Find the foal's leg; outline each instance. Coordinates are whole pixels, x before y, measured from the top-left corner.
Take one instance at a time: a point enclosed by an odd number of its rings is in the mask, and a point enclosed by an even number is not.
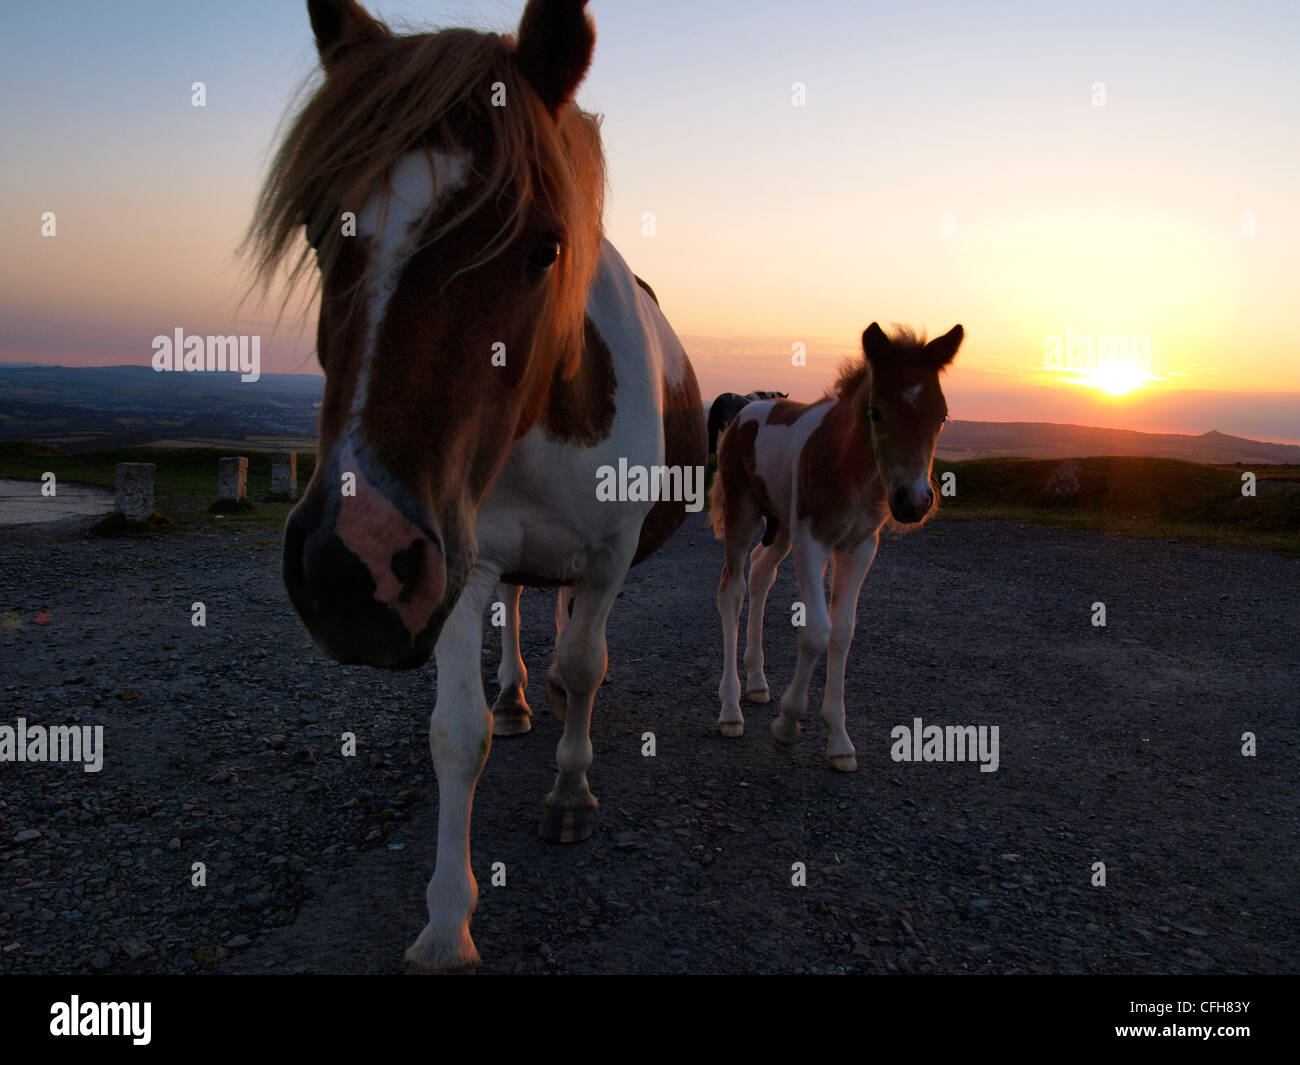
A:
[[[481,661],[483,610],[490,599],[498,574],[475,567],[445,624],[435,649],[437,665],[437,700],[430,724],[430,743],[438,784],[438,832],[435,870],[426,890],[429,921],[405,956],[414,970],[443,971],[476,965],[479,959],[468,928],[477,899],[477,886],[470,866],[469,837],[473,793],[490,748],[492,723],[482,686]]]
[[[520,652],[520,586],[504,584],[498,586],[497,593],[505,608],[505,624],[502,634],[502,654],[498,672],[499,694],[492,708],[493,718],[493,736],[500,737],[522,735],[531,729],[530,717],[531,711],[526,700],[527,671]]]
[[[744,721],[739,704],[740,688],[736,655],[739,620],[745,592],[744,566],[746,553],[762,519],[757,502],[740,488],[727,485],[727,517],[723,535],[724,545],[724,563],[717,596],[717,608],[721,619],[723,638],[723,669],[718,692],[721,706],[718,724],[722,736],[737,737],[743,735]],[[751,618],[754,607],[751,603]]]
[[[770,726],[774,742],[782,750],[793,746],[801,727],[800,722],[807,709],[808,688],[812,671],[828,643],[830,624],[825,596],[824,575],[830,551],[805,529],[794,532],[794,557],[801,597],[805,607],[804,625],[798,629],[798,652],[793,678],[780,700],[780,712]]]
[[[574,589],[570,587],[560,587],[557,592],[555,617],[556,631],[556,646],[546,677],[548,706],[554,716],[562,722],[566,719],[567,703],[564,687],[559,675],[558,660],[558,650],[561,636],[572,612],[574,601]]]
[[[847,772],[856,771],[857,765],[855,749],[846,732],[843,692],[846,661],[854,630],[857,604],[862,583],[875,555],[878,539],[875,534],[849,551],[834,552],[831,587],[830,628],[828,647],[825,693],[821,713],[828,735],[827,755],[832,768]]]
[[[606,621],[633,555],[631,548],[624,554],[611,554],[604,565],[596,567],[569,598],[574,606],[557,640],[555,671],[567,703],[562,735],[557,748],[558,775],[552,790],[544,799],[538,835],[551,842],[569,843],[587,839],[594,829],[597,801],[590,791],[586,774],[592,760],[589,726],[595,696],[607,668]]]
[[[763,630],[766,601],[780,563],[790,551],[789,537],[782,535],[770,545],[758,544],[751,553],[748,585],[749,609],[744,663],[746,668],[746,696],[752,703],[769,703],[770,691],[765,677],[763,645]]]

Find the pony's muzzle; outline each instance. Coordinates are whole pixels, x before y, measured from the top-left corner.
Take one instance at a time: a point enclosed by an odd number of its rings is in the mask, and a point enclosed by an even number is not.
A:
[[[414,668],[426,662],[433,648],[446,590],[446,568],[442,545],[436,532],[412,521],[384,495],[357,476],[354,494],[336,497],[332,504],[311,493],[290,516],[285,532],[283,561],[285,584],[293,604],[322,650],[337,660],[391,668]]]
[[[922,521],[928,514],[934,503],[933,491],[927,486],[919,491],[907,486],[900,486],[894,489],[889,499],[889,506],[893,519],[902,524],[912,524]]]

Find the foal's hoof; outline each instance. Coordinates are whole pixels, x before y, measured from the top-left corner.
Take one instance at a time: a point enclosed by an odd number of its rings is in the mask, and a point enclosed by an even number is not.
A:
[[[828,760],[832,769],[842,772],[857,772],[858,766],[855,753],[844,755],[828,755]]]
[[[744,731],[744,722],[728,722],[720,721],[718,724],[719,731],[724,736],[733,738],[742,736]]]
[[[513,705],[499,708],[493,707],[493,722],[492,733],[494,737],[509,737],[527,734],[531,729],[531,715],[528,706]]]
[[[567,692],[560,684],[548,675],[547,680],[547,696],[548,706],[551,712],[561,723],[567,719]]]
[[[538,831],[540,838],[549,842],[566,844],[584,841],[591,836],[595,828],[597,804],[595,798],[591,797],[590,805],[563,807],[544,800]]]
[[[746,691],[746,699],[752,703],[759,704],[766,704],[771,700],[770,689],[766,688],[756,689]]]

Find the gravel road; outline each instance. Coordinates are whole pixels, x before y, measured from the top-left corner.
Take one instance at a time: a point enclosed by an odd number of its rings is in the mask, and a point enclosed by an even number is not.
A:
[[[535,716],[531,735],[495,742],[474,809],[473,859],[482,894],[473,927],[486,972],[1296,972],[1300,952],[1300,783],[1296,683],[1300,641],[1300,559],[997,523],[941,521],[883,545],[863,592],[846,690],[860,772],[841,776],[825,766],[818,669],[804,735],[792,756],[775,751],[766,730],[774,708],[745,705],[747,734],[733,741],[716,733],[719,633],[713,598],[721,552],[699,517],[630,577],[610,622],[611,674],[597,701],[591,785],[601,804],[595,837],[568,848],[537,839],[539,805],[552,780],[560,725],[546,713],[541,681],[550,652],[552,596],[526,591],[524,649]],[[433,668],[401,675],[330,663],[313,650],[280,585],[278,544],[270,533],[215,526],[210,533],[121,541],[88,540],[78,522],[0,530],[0,723],[104,725],[103,771],[66,764],[0,763],[0,972],[393,972],[423,922],[424,886],[433,864],[436,788],[424,738],[435,687]],[[999,726],[999,766],[892,761],[890,730],[920,717],[926,724]],[[787,562],[771,595],[767,641],[769,683],[779,693],[793,669],[793,573]],[[342,733],[356,735],[357,756],[341,757]],[[191,887],[193,862],[206,864],[206,887]],[[1107,626],[1093,627],[1093,603],[1105,602]],[[1256,734],[1257,756],[1242,756],[1244,732]],[[191,625],[192,603],[202,601],[207,626]],[[642,755],[644,732],[655,734],[656,756]],[[496,862],[504,863],[506,885],[490,885]],[[1093,886],[1095,862],[1105,863],[1106,886]]]

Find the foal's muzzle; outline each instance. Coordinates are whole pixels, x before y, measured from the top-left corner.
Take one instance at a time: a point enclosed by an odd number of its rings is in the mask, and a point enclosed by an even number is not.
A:
[[[889,500],[890,511],[894,519],[901,524],[912,524],[922,521],[928,514],[934,503],[933,491],[928,487],[919,492],[905,486],[900,486],[891,493]]]

